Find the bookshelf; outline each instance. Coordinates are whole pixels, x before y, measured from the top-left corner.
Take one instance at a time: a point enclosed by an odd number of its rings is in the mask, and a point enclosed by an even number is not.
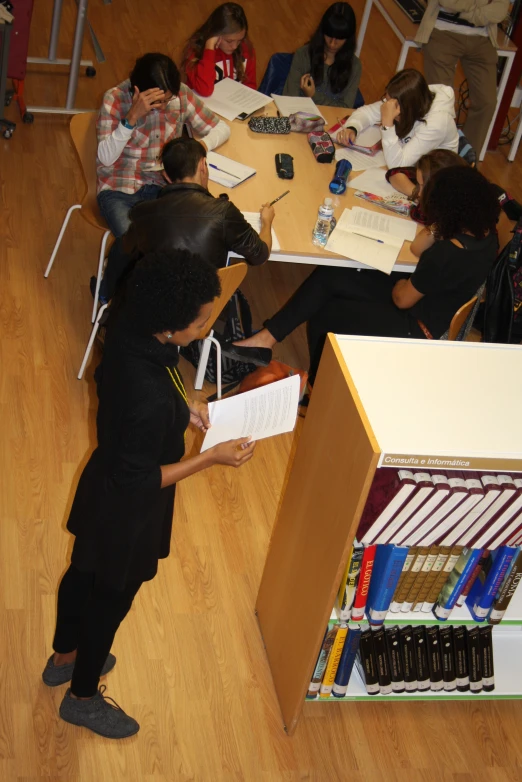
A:
[[[522,472],[522,450],[513,413],[517,408],[522,380],[522,349],[518,346],[328,335],[307,415],[289,474],[271,540],[256,605],[256,610],[286,730],[291,734],[295,730],[342,575],[377,466],[435,469]],[[496,687],[492,693],[416,693],[405,695],[368,696],[354,671],[345,700],[441,699],[474,699],[522,698],[522,593],[514,598],[502,623],[493,629]],[[431,624],[437,621],[431,614],[388,614],[386,624]],[[465,606],[452,612],[451,624],[474,624]],[[314,702],[338,702],[333,698]]]

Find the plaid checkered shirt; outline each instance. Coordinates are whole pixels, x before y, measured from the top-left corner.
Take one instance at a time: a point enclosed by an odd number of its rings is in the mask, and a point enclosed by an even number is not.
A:
[[[207,108],[195,93],[185,85],[181,84],[179,94],[168,103],[165,110],[152,110],[144,117],[140,118],[121,154],[114,164],[105,167],[97,157],[98,192],[107,189],[115,190],[130,194],[137,192],[142,186],[152,184],[163,186],[165,182],[163,178],[160,157],[164,144],[172,138],[181,136],[184,125],[188,125],[190,129],[200,136],[204,136],[219,123],[219,118]],[[132,105],[132,96],[130,80],[126,80],[105,93],[97,121],[98,143],[111,135],[128,113]]]

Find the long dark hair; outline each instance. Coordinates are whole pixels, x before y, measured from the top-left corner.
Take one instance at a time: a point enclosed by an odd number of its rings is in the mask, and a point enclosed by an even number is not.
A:
[[[427,83],[423,75],[415,69],[405,69],[395,74],[386,87],[386,93],[399,102],[400,110],[400,115],[395,122],[395,127],[397,135],[401,140],[407,137],[413,128],[416,121],[424,121],[425,117],[429,111],[435,97],[434,93],[430,91]]]
[[[333,94],[338,94],[345,89],[351,76],[353,59],[356,43],[356,18],[353,10],[347,2],[336,2],[330,6],[324,14],[320,23],[309,43],[309,50],[311,65],[311,74],[316,84],[321,84],[324,79],[324,58],[325,46],[324,35],[340,40],[345,39],[345,45],[336,53],[334,62],[329,70],[329,82]]]
[[[198,63],[202,58],[206,41],[212,37],[245,31],[245,37],[244,42],[250,51],[252,47],[248,38],[248,23],[244,10],[239,4],[228,2],[217,7],[203,24],[191,36],[186,45],[183,56],[184,69]],[[245,68],[241,45],[235,49],[232,55],[234,68],[239,81],[243,80],[245,73]]]
[[[441,169],[431,176],[421,195],[421,207],[428,225],[432,225],[438,239],[450,239],[461,233],[468,231],[478,239],[484,238],[488,232],[495,231],[500,209],[498,202],[492,187],[483,175],[474,168],[459,165]]]

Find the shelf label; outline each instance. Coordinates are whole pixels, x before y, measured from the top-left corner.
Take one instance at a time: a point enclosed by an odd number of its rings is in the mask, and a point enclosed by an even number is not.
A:
[[[381,453],[378,467],[414,468],[419,467],[426,469],[465,470],[490,471],[522,472],[522,460],[518,458],[511,459],[479,456],[475,457],[461,457],[438,455],[439,456],[424,454],[415,455],[413,454]]]

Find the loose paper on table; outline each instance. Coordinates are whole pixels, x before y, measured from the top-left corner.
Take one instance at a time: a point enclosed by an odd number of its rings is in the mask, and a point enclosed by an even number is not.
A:
[[[209,175],[210,180],[226,187],[232,188],[245,181],[256,174],[256,169],[245,165],[212,151],[207,153],[207,159]]]
[[[208,404],[211,427],[207,432],[200,452],[202,452],[220,443],[251,435],[253,440],[257,440],[292,431],[296,422],[300,388],[300,378],[298,374],[245,393]]]
[[[386,180],[385,171],[379,167],[374,169],[369,169],[357,176],[350,176],[348,180],[348,187],[370,193],[375,195],[384,197],[396,195],[398,191]]]
[[[245,218],[259,235],[261,229],[261,218],[259,212],[241,212]],[[272,252],[280,251],[280,246],[277,237],[273,228],[271,229],[272,239]]]
[[[284,96],[272,94],[271,98],[274,100],[280,116],[287,117],[294,113],[301,112],[305,112],[313,114],[322,118],[322,115],[311,97],[298,97]]]
[[[334,230],[330,236],[325,249],[334,253],[377,269],[385,273],[390,274],[396,261],[404,240],[413,240],[416,232],[416,224],[411,221],[386,215],[354,206],[353,210],[345,209]]]
[[[204,104],[213,111],[228,120],[232,121],[241,114],[245,113],[248,115],[272,102],[272,98],[263,94],[229,78],[225,78],[215,84],[213,94],[208,97],[200,97]]]

